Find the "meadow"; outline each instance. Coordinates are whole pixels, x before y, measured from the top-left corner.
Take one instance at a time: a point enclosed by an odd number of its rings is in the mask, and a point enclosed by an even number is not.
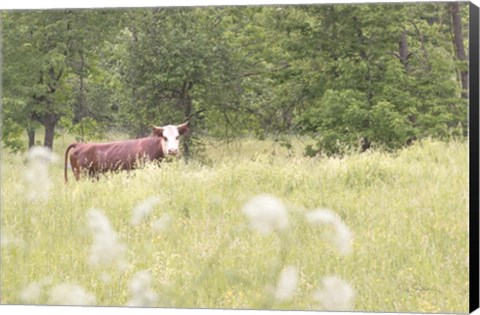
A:
[[[389,312],[468,312],[468,142],[454,140],[447,142],[425,140],[394,153],[375,150],[338,157],[303,157],[300,142],[289,151],[275,141],[246,139],[227,144],[210,141],[206,148],[204,161],[173,161],[159,165],[149,164],[133,172],[104,175],[98,181],[84,180],[76,183],[69,169],[69,184],[63,182],[63,153],[71,138],[59,137],[55,144],[55,158],[47,163],[48,157],[29,157],[3,151],[2,162],[1,217],[1,304],[57,304],[194,308],[215,308],[378,311]]]

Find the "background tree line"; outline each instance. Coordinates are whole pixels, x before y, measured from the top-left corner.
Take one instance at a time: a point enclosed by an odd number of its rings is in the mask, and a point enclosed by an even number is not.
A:
[[[108,130],[115,129],[127,132],[134,138],[150,133],[150,126],[182,122],[196,112],[205,110],[191,118],[195,134],[230,139],[244,135],[281,138],[287,135],[310,135],[317,143],[305,149],[307,154],[336,154],[353,145],[365,150],[371,146],[396,149],[423,137],[445,138],[467,136],[468,85],[468,4],[453,3],[376,4],[352,4],[289,6],[158,8],[92,10],[2,11],[3,62],[2,139],[4,146],[14,150],[24,150],[21,137],[26,132],[31,147],[38,139],[38,130],[44,130],[43,145],[53,147],[55,133],[60,128],[73,134],[80,140],[98,139]],[[197,147],[198,139],[190,136],[185,149]]]

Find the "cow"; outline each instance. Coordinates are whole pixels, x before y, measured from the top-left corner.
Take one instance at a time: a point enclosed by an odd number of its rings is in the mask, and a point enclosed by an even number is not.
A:
[[[140,162],[147,161],[161,160],[168,156],[177,156],[179,153],[179,137],[186,134],[189,130],[189,121],[179,125],[169,125],[162,127],[153,126],[151,135],[143,138],[103,143],[73,143],[68,146],[65,153],[65,182],[68,182],[67,173],[67,163],[69,151],[73,149],[70,158],[70,164],[77,182],[80,178],[80,173],[85,170],[90,177],[98,177],[99,174],[110,171],[129,170],[134,169]]]

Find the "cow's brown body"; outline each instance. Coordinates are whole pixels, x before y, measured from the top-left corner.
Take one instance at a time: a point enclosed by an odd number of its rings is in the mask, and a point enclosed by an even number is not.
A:
[[[129,170],[133,169],[140,163],[147,161],[162,160],[168,155],[176,155],[178,151],[165,150],[168,138],[163,135],[163,129],[168,127],[154,127],[154,131],[151,136],[143,138],[105,143],[74,143],[68,146],[65,153],[65,180],[67,183],[67,164],[69,151],[73,149],[70,158],[70,164],[76,179],[79,180],[81,172],[85,172],[90,176],[95,177],[104,172],[110,171]],[[177,133],[176,138],[188,131],[187,123],[179,126],[170,126],[170,128],[177,128]]]

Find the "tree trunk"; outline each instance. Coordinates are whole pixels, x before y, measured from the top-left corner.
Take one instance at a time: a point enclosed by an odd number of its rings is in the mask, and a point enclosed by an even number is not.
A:
[[[28,147],[29,149],[35,145],[35,129],[31,128],[33,129],[27,129],[28,141]]]
[[[45,124],[45,129],[44,146],[49,148],[52,150],[53,148],[54,132],[56,124],[56,121],[52,121]]]
[[[401,37],[399,43],[399,58],[401,62],[407,71],[409,70],[408,60],[409,52],[408,54],[408,49],[407,34],[405,30],[404,30],[401,35]]]
[[[81,135],[81,141],[83,142],[85,141],[85,137],[84,124],[83,120],[87,115],[86,103],[85,98],[84,82],[83,77],[83,56],[82,59],[82,67],[81,72],[79,76],[80,85],[79,89],[78,102],[80,109],[80,118],[79,116]]]
[[[453,39],[455,48],[456,58],[461,61],[466,61],[466,55],[464,46],[463,42],[462,29],[462,22],[460,14],[460,6],[458,2],[450,2],[452,18],[453,35]],[[468,72],[467,68],[462,66],[462,68],[460,71],[460,75],[462,90],[462,98],[468,98]]]
[[[53,149],[54,133],[56,125],[59,119],[59,115],[52,113],[48,114],[45,114],[38,118],[38,119],[42,124],[45,128],[44,142],[44,146]]]
[[[371,144],[370,140],[366,137],[362,137],[360,140],[360,152],[362,153],[366,151],[370,148]]]
[[[194,84],[191,82],[184,82],[182,89],[182,101],[184,108],[184,116],[186,121],[189,118],[192,113],[192,100],[189,94],[189,92]],[[187,135],[183,140],[183,154],[187,162],[190,157],[190,147],[191,141],[189,136]]]
[[[292,115],[290,111],[285,109],[282,111],[283,125],[283,131],[285,131],[290,130],[290,129],[292,125]]]

